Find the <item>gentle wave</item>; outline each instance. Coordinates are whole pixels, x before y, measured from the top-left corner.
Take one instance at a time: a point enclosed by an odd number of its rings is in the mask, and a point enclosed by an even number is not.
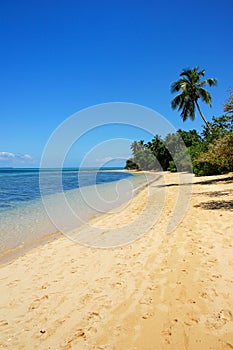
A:
[[[9,250],[15,249],[29,245],[57,231],[67,232],[85,223],[92,218],[121,205],[123,203],[129,201],[138,189],[155,178],[155,175],[135,174],[137,175],[121,176],[128,173],[119,172],[113,173],[101,173],[102,180],[96,185],[84,185],[77,188],[66,190],[62,193],[57,192],[45,195],[42,202],[41,197],[19,202],[20,201],[13,202],[18,205],[9,207],[5,201],[6,208],[0,212],[0,253],[4,253]],[[63,209],[62,196],[68,204],[68,208]],[[90,174],[89,180],[97,177]],[[86,172],[82,180],[89,175]],[[83,183],[87,184],[86,179]],[[106,179],[112,179],[106,182]],[[44,204],[47,206],[46,210]]]
[[[70,190],[84,186],[89,186],[91,185],[116,181],[132,176],[131,174],[123,172],[105,171],[86,171],[84,170],[80,171],[76,169],[64,169],[60,170],[54,169],[51,170],[47,169],[42,170],[38,169],[6,169],[4,170],[0,169],[0,212],[21,206],[24,202],[36,199],[41,197],[41,191],[40,180],[42,177],[43,183],[43,194],[53,194],[58,192]],[[61,186],[58,185],[61,178]]]

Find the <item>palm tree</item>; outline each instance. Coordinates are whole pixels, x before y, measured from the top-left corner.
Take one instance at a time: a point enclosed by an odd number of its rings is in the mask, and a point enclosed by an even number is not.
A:
[[[231,88],[230,93],[230,95],[228,100],[224,105],[224,113],[225,111],[228,115],[228,113],[233,115],[233,91]]]
[[[206,124],[208,129],[211,130],[211,128],[200,109],[198,102],[199,97],[203,101],[211,106],[211,97],[208,91],[203,88],[204,85],[212,86],[217,84],[216,78],[212,78],[201,80],[205,73],[205,70],[199,70],[199,66],[192,69],[188,68],[183,70],[180,75],[180,79],[171,85],[171,93],[180,92],[171,102],[172,109],[178,108],[179,112],[181,109],[181,116],[184,122],[188,118],[194,121],[195,117],[195,109],[197,108],[202,118]]]
[[[144,140],[139,140],[141,141],[134,141],[131,145],[131,149],[134,155],[138,152],[144,149],[145,147]]]

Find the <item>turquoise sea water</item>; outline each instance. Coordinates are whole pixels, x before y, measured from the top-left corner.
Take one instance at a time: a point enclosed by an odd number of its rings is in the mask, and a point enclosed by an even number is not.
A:
[[[86,222],[90,219],[124,203],[132,198],[136,189],[151,180],[143,174],[138,175],[133,175],[127,172],[114,171],[114,169],[106,171],[69,169],[64,169],[61,171],[57,169],[44,169],[40,174],[39,169],[0,169],[0,254],[4,254],[8,251],[20,247],[24,247],[57,231],[68,231]],[[41,195],[42,190],[43,199]]]

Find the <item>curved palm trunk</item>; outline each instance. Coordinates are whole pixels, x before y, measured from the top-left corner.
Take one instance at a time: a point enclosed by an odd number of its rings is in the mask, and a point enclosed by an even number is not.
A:
[[[207,127],[209,130],[210,131],[212,131],[212,129],[207,121],[204,116],[200,108],[198,103],[197,102],[196,100],[195,103],[200,114]]]

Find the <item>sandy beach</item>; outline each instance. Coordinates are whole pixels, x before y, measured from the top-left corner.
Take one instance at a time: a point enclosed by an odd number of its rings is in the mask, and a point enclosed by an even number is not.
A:
[[[131,243],[116,248],[100,249],[79,244],[63,236],[51,242],[34,248],[13,261],[0,265],[0,348],[23,350],[39,349],[46,350],[66,349],[83,350],[166,350],[233,350],[233,234],[232,223],[233,197],[232,174],[217,176],[193,178],[191,201],[186,203],[187,210],[179,225],[168,234],[167,228],[173,214],[180,189],[177,174],[165,173],[165,183],[161,185],[156,182],[145,188],[128,204],[109,214],[105,214],[92,222],[92,229],[104,228],[106,237],[110,229],[124,226],[124,232],[128,232],[129,223],[135,221],[146,207],[147,216],[136,224],[137,230],[143,234]],[[85,237],[91,228],[85,227],[73,232],[74,237]],[[145,231],[146,224],[152,213],[156,213],[160,210],[159,215]],[[159,209],[159,198],[165,194],[164,205]]]

